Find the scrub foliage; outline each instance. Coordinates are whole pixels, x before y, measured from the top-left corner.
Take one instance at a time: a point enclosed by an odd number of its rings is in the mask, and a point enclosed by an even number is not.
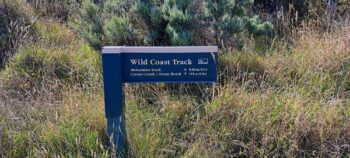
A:
[[[89,0],[85,0],[81,4],[76,4],[81,6],[80,13],[81,19],[77,21],[79,30],[85,39],[95,48],[101,48],[102,45],[172,45],[176,46],[187,45],[211,45],[228,46],[230,47],[243,45],[242,38],[252,35],[255,37],[260,36],[265,36],[272,37],[273,33],[273,25],[268,22],[264,22],[256,15],[252,15],[251,10],[254,1],[248,0],[237,1],[233,0],[218,1],[212,0],[167,0],[163,1],[151,0],[135,0],[127,1],[109,0],[99,3]]]

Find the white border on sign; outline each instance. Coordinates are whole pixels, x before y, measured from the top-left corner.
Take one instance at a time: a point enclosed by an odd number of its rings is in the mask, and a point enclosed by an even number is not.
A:
[[[103,47],[102,53],[104,54],[123,53],[203,53],[208,52],[213,53],[217,53],[218,49],[218,47],[216,46],[193,46],[165,47],[137,47],[119,46],[105,46],[107,47]]]

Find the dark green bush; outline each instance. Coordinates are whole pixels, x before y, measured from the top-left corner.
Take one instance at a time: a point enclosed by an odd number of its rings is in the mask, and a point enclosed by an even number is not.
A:
[[[193,35],[196,28],[193,24],[194,19],[196,14],[196,10],[190,9],[194,7],[194,3],[189,0],[177,1],[171,0],[167,0],[162,3],[155,1],[138,1],[134,6],[132,10],[140,20],[136,21],[136,23],[144,23],[141,25],[146,25],[148,29],[146,33],[142,35],[144,45],[193,45]],[[136,29],[142,29],[137,27],[136,27]]]
[[[111,0],[107,0],[103,3],[95,3],[90,0],[83,0],[81,4],[77,3],[75,4],[79,10],[80,19],[75,26],[77,31],[90,43],[90,45],[97,49],[101,48],[102,46],[107,44],[122,45],[131,45],[134,41],[135,33],[131,25],[127,12],[130,8],[133,3],[132,1]]]
[[[129,1],[113,0],[108,0],[104,2],[97,2],[90,0],[83,0],[81,4],[76,3],[79,9],[81,19],[77,21],[77,29],[81,34],[94,48],[99,49],[105,45],[173,45],[177,46],[182,45],[217,45],[225,47],[242,47],[243,39],[252,35],[255,37],[262,36],[273,36],[273,27],[270,23],[261,21],[257,16],[250,16],[250,10],[253,4],[253,0],[243,0],[239,1],[229,0],[167,0],[163,1],[155,0],[133,0]]]

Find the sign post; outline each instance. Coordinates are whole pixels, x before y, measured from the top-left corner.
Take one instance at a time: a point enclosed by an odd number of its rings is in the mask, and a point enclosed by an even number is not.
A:
[[[124,112],[124,102],[123,83],[156,83],[160,82],[171,83],[194,83],[196,82],[209,83],[217,81],[217,52],[218,48],[215,46],[197,46],[175,47],[113,47],[104,47],[102,51],[104,89],[105,101],[105,112],[107,120],[108,132],[111,142],[118,155],[123,156],[127,151],[127,145]]]

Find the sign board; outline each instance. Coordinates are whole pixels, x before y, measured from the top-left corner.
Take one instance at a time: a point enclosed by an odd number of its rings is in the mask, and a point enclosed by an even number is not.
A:
[[[104,47],[102,51],[104,88],[105,102],[105,108],[108,126],[108,131],[113,143],[117,145],[117,151],[125,151],[125,132],[123,112],[124,106],[124,102],[123,83],[155,83],[159,82],[174,83],[215,82],[217,81],[217,52],[218,48],[215,46],[197,46],[175,47],[117,47],[112,46],[108,47]]]
[[[215,82],[217,79],[217,72],[216,68],[217,58],[217,47],[105,47],[103,50],[103,56],[112,56],[119,53],[121,57],[121,75],[123,83],[141,83],[164,82],[170,83],[187,82]]]

